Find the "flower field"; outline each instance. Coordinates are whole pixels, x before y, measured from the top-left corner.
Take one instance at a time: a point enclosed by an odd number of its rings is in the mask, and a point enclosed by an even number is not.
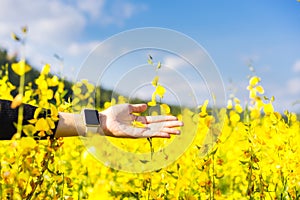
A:
[[[182,130],[182,137],[191,132],[197,131],[195,138],[180,158],[170,165],[155,171],[144,173],[132,173],[120,171],[110,168],[95,159],[87,150],[79,137],[39,140],[34,140],[34,135],[45,136],[53,134],[51,130],[57,120],[58,112],[69,112],[80,109],[78,102],[85,102],[87,107],[91,101],[89,93],[93,92],[93,86],[87,82],[74,84],[73,91],[78,97],[67,101],[63,98],[67,92],[63,81],[57,76],[50,75],[50,66],[46,64],[37,78],[25,84],[24,78],[31,67],[22,60],[11,65],[12,72],[20,77],[20,83],[18,87],[10,83],[8,65],[2,66],[3,72],[0,76],[0,98],[12,100],[15,107],[21,106],[21,102],[52,110],[50,114],[45,118],[31,120],[29,125],[22,126],[17,124],[18,131],[11,141],[0,141],[0,193],[1,199],[126,199],[268,199],[300,199],[300,124],[297,114],[287,111],[283,113],[276,112],[273,107],[274,97],[263,97],[264,90],[259,77],[254,75],[249,78],[249,86],[244,89],[249,91],[249,103],[245,108],[243,103],[236,97],[229,98],[227,107],[211,111],[207,100],[199,107],[199,111],[195,112],[185,109],[178,117],[186,123]],[[149,152],[151,143],[151,151],[158,151],[165,145],[174,138],[169,139],[112,139],[121,149],[123,144],[133,149],[137,149],[141,152]],[[149,106],[156,104],[155,95],[163,97],[164,89],[158,85],[158,77],[154,77],[154,84],[155,92]],[[206,134],[214,136],[217,143],[206,151],[204,143]],[[107,102],[100,110],[108,107],[115,103],[123,103],[125,98],[121,97],[111,102]],[[161,104],[167,115],[169,107],[165,104]],[[28,137],[19,137],[22,129]],[[42,110],[37,109],[35,116]],[[215,115],[220,119],[216,121]]]

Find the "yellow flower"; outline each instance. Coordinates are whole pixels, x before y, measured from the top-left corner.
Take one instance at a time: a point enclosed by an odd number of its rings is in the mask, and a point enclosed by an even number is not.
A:
[[[17,63],[13,63],[12,65],[12,69],[17,75],[22,76],[26,73],[31,70],[31,67],[30,66],[26,64],[24,59],[21,60]]]
[[[235,110],[239,113],[242,113],[243,109],[240,104],[236,104],[235,106]]]
[[[258,84],[260,82],[260,78],[256,76],[255,76],[251,77],[251,79],[249,80],[249,84],[250,86],[254,86]]]
[[[260,85],[256,87],[257,92],[261,94],[264,94],[264,90],[262,86],[261,87]]]
[[[170,107],[166,104],[161,104],[160,106],[162,114],[164,115],[165,114],[170,114]]]
[[[240,115],[234,112],[231,112],[230,115],[230,121],[236,123],[234,122],[239,122],[240,118]]]
[[[201,116],[199,117],[205,117],[207,115],[207,111],[206,111],[208,104],[208,100],[206,99],[201,107],[201,111],[199,115]]]
[[[51,128],[49,129],[54,129],[55,127],[55,125],[54,120],[49,117],[47,117],[46,120],[48,124],[48,126]]]
[[[33,134],[37,132],[36,131],[35,127],[31,124],[27,124],[29,125],[24,125],[23,128],[23,133],[24,131],[25,135],[30,136],[35,135]]]
[[[159,85],[156,87],[155,93],[161,98],[163,98],[164,94],[165,94],[166,90],[163,86]]]
[[[147,126],[141,122],[135,120],[132,122],[132,126],[138,128],[144,128]]]
[[[48,88],[46,95],[48,100],[51,100],[53,97],[53,90],[49,89]]]
[[[45,64],[41,72],[41,74],[46,75],[50,72],[50,65],[49,64]]]
[[[94,91],[95,87],[94,85],[88,82],[85,83],[85,84],[88,91],[88,93],[92,93]]]
[[[156,93],[154,92],[153,91],[152,96],[151,102],[148,102],[148,105],[151,106],[156,106]]]
[[[50,129],[49,125],[46,120],[47,119],[41,118],[39,119],[38,119],[35,125],[36,130],[39,131],[49,131]]]
[[[240,104],[240,100],[239,99],[235,97],[234,99],[233,99],[236,104]]]
[[[257,109],[261,109],[262,108],[264,104],[260,97],[256,97],[255,100],[255,106]]]
[[[56,106],[52,104],[50,104],[51,114],[51,119],[54,121],[58,121],[59,120],[58,115],[58,110]]]
[[[149,106],[154,107],[152,106],[156,106],[156,101],[151,101],[147,103],[148,105]]]
[[[274,112],[274,108],[272,104],[273,103],[267,103],[269,104],[265,104],[263,107],[265,114],[269,114]]]
[[[297,115],[295,113],[291,113],[291,114],[290,118],[291,122],[296,122],[297,120]]]
[[[23,149],[30,148],[34,148],[36,144],[36,141],[31,137],[23,137],[22,139],[21,137],[20,148]]]
[[[250,115],[251,119],[256,119],[260,117],[260,111],[257,109],[253,109],[252,111],[251,109]]]
[[[232,100],[230,98],[227,102],[227,108],[228,110],[232,109]]]
[[[254,99],[257,97],[257,93],[255,92],[257,92],[255,88],[252,88],[249,93],[249,98]]]
[[[52,78],[48,78],[48,80],[47,81],[49,86],[54,87],[58,85],[59,84],[59,80],[57,76],[53,76]]]
[[[151,83],[152,83],[153,86],[156,87],[158,83],[159,77],[157,76],[155,76]]]
[[[78,95],[81,94],[81,88],[79,87],[74,86],[73,85],[72,90],[74,94],[74,95]]]
[[[106,109],[114,105],[116,101],[115,101],[114,97],[111,101],[112,102],[105,102],[104,105],[104,109]],[[77,97],[78,101],[79,103],[79,100]]]

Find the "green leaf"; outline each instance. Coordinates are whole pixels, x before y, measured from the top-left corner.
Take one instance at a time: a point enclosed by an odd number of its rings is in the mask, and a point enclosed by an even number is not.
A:
[[[245,165],[249,163],[249,161],[241,161],[240,159],[241,164]]]

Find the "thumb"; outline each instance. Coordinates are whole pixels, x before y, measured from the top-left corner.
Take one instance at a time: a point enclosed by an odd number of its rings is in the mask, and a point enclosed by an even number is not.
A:
[[[147,109],[147,105],[145,104],[129,104],[129,109],[130,113],[141,113],[145,111]]]

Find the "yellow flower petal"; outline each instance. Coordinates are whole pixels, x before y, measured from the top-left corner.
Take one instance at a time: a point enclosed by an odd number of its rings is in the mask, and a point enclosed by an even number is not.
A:
[[[156,87],[155,93],[161,98],[163,98],[164,94],[165,94],[166,90],[163,86],[159,85]]]
[[[25,134],[25,135],[29,136],[33,136],[36,132],[36,131],[35,127],[31,124],[27,124],[29,125],[24,125],[23,127],[23,131]]]
[[[250,90],[249,94],[249,98],[254,99],[257,97],[257,92],[255,88],[254,88]]]
[[[31,70],[31,67],[25,63],[25,60],[24,59],[22,60],[17,63],[13,63],[12,65],[12,69],[17,75],[22,76],[26,73]]]
[[[38,120],[35,125],[36,130],[39,131],[46,131],[50,130],[50,128],[46,120],[47,119],[42,118],[38,119]]]
[[[207,100],[206,99],[201,107],[201,113],[205,113],[208,111],[206,111],[209,101]]]
[[[236,104],[240,104],[240,100],[239,99],[235,97],[234,100],[234,101]]]
[[[162,114],[170,114],[170,110],[171,111],[169,106],[166,104],[161,104],[160,106]]]
[[[233,108],[232,101],[233,100],[228,100],[227,105],[227,109],[232,109]]]
[[[50,72],[50,65],[49,64],[45,64],[41,72],[41,74],[46,75]]]
[[[46,120],[50,128],[50,129],[54,129],[55,127],[55,125],[54,120],[53,120],[49,117],[47,117]]]
[[[147,126],[141,122],[135,120],[132,122],[132,126],[138,128],[144,128]]]
[[[158,82],[159,78],[158,76],[155,76],[151,83],[152,83],[153,86],[156,87]]]
[[[265,114],[269,114],[274,112],[274,108],[272,104],[270,103],[264,105],[264,110]]]
[[[242,113],[243,109],[241,105],[240,104],[236,104],[235,106],[235,110],[239,113]]]
[[[149,102],[147,103],[149,107],[150,106],[156,106],[156,102],[154,101]]]
[[[240,118],[239,114],[235,113],[233,113],[230,117],[230,121],[234,122],[238,122],[240,119]]]
[[[37,119],[41,111],[43,110],[42,107],[39,107],[35,110],[34,115],[34,119]]]
[[[253,76],[249,81],[249,85],[251,86],[255,86],[256,85],[260,82],[260,78],[256,76]]]
[[[47,91],[47,99],[49,99],[49,100],[53,98],[53,90],[49,89]]]
[[[251,109],[250,115],[251,119],[258,119],[260,116],[260,110],[258,109],[253,109],[252,111]]]
[[[257,92],[261,94],[264,94],[264,90],[262,86],[261,87],[260,85],[256,87]]]

